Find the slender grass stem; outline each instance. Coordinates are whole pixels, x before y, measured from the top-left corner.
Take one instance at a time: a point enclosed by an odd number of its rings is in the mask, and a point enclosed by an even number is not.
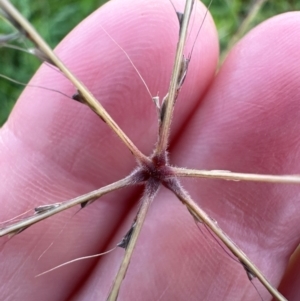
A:
[[[288,301],[285,297],[279,293],[277,289],[270,283],[262,273],[252,262],[245,254],[223,231],[218,225],[216,221],[211,218],[192,200],[190,196],[182,190],[173,190],[173,191],[181,201],[188,209],[191,214],[195,218],[200,222],[205,223],[206,226],[210,228],[215,234],[227,247],[232,253],[241,263],[245,268],[246,270],[250,272],[253,277],[257,277],[260,282],[261,282],[274,298],[275,298],[279,301]]]
[[[138,161],[148,162],[150,160],[143,154],[142,154],[129,138],[121,129],[97,100],[81,81],[79,81],[65,65],[61,61],[47,44],[32,26],[18,11],[8,0],[0,0],[0,7],[9,17],[13,22],[13,23],[18,25],[18,28],[21,28],[26,35],[46,57],[48,61],[50,61],[63,72],[65,76],[69,79],[79,92],[81,96],[89,107],[110,127],[123,142],[131,152],[135,156]]]
[[[177,46],[175,60],[173,68],[171,80],[168,95],[165,101],[165,109],[161,123],[159,133],[159,138],[156,150],[156,154],[160,155],[165,152],[168,146],[168,142],[173,113],[175,103],[178,92],[178,85],[184,62],[183,53],[190,18],[193,6],[194,0],[187,0],[185,6],[184,14],[180,23],[180,31],[179,40]]]
[[[300,175],[267,175],[257,174],[239,173],[222,170],[201,170],[172,167],[174,173],[179,177],[193,177],[206,178],[219,179],[235,181],[243,181],[266,182],[273,183],[292,184],[300,184]]]
[[[38,222],[47,218],[70,208],[96,199],[108,193],[122,188],[131,184],[132,182],[132,175],[125,178],[96,190],[77,197],[61,203],[57,203],[52,206],[47,204],[48,208],[47,210],[36,210],[35,214],[24,219],[16,222],[4,227],[0,228],[0,237],[9,234],[13,234],[21,232],[30,226]]]
[[[107,301],[115,301],[117,300],[120,288],[127,271],[135,247],[137,242],[138,237],[140,233],[149,208],[156,193],[158,188],[158,185],[151,193],[147,193],[147,185],[145,189],[145,194],[141,202],[141,206],[137,215],[131,236],[128,244],[126,247],[125,254],[118,272],[116,276],[111,290],[107,299]]]

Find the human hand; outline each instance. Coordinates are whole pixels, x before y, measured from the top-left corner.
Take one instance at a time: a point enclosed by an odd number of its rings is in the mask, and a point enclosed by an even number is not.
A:
[[[170,157],[173,165],[203,169],[219,169],[250,173],[291,174],[299,173],[298,152],[299,79],[297,34],[300,25],[297,12],[277,17],[254,30],[233,49],[218,75],[214,78],[218,53],[216,31],[210,18],[206,19],[194,52],[186,80],[176,104],[170,148]],[[1,221],[35,206],[63,201],[110,183],[127,175],[136,166],[132,155],[99,118],[85,106],[45,90],[28,87],[18,102],[8,122],[1,130],[1,190]],[[159,91],[161,97],[167,92],[178,33],[178,21],[169,3],[142,3],[133,1],[113,1],[91,16],[66,38],[57,49],[59,56],[88,87],[142,152],[150,155],[157,138],[157,116],[152,102],[136,73],[124,55],[102,30],[100,24],[125,49],[148,85],[152,93]],[[16,300],[105,300],[123,253],[121,248],[97,260],[88,260],[72,264],[35,279],[34,276],[67,260],[104,251],[120,241],[132,222],[141,193],[140,189],[125,189],[106,196],[72,217],[75,211],[61,214],[26,230],[2,246],[1,260],[2,296]],[[191,300],[255,300],[260,298],[248,279],[242,266],[231,259],[216,243],[201,224],[203,234],[199,231],[188,212],[172,194],[161,189],[147,218],[120,293],[120,300]],[[183,181],[184,186],[199,205],[208,212],[254,262],[274,285],[279,284],[285,270],[289,256],[299,243],[297,186],[187,179]],[[44,66],[34,78],[32,84],[53,88],[72,96],[76,91],[61,75]],[[287,277],[283,289],[290,300],[297,300],[297,281],[293,282],[298,272],[296,263],[293,270]],[[265,301],[270,295],[254,280]],[[42,258],[37,260],[51,242],[55,243]],[[190,35],[187,52],[194,41]],[[198,9],[197,14],[203,16],[205,9]]]

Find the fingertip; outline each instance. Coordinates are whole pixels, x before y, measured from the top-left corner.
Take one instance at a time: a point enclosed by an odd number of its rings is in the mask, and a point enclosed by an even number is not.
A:
[[[220,75],[218,80],[220,85],[224,79],[227,85],[233,82],[237,88],[235,89],[239,94],[242,91],[254,100],[263,98],[261,92],[265,93],[264,96],[264,103],[277,100],[276,94],[280,89],[286,93],[286,97],[290,96],[289,88],[293,88],[299,82],[300,70],[295,62],[299,61],[300,55],[297,36],[300,29],[299,12],[290,12],[273,17],[262,23],[251,31],[240,41],[233,47],[221,69]],[[260,97],[254,97],[259,95]]]

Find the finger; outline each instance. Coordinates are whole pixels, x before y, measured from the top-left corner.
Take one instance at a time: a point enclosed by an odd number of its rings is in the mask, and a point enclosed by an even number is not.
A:
[[[37,205],[62,201],[99,187],[124,177],[136,165],[130,153],[102,122],[87,108],[70,100],[46,91],[27,88],[18,102],[8,122],[1,130],[1,162],[4,162],[2,172],[0,198],[2,202],[1,221]],[[84,22],[62,42],[56,51],[69,68],[86,84],[138,147],[144,152],[149,154],[156,140],[156,113],[153,105],[133,68],[120,51],[101,29],[101,24],[127,52],[149,85],[151,91],[159,91],[163,95],[167,90],[178,32],[178,21],[169,3],[160,3],[155,6],[134,1],[114,1],[97,12]],[[109,197],[71,219],[70,213],[32,227],[5,244],[3,251],[7,273],[1,275],[7,284],[3,290],[3,296],[14,294],[14,298],[48,298],[52,300],[65,298],[85,277],[91,267],[91,263],[84,263],[66,268],[36,279],[32,278],[37,274],[75,257],[96,253],[104,248],[109,242],[123,216],[130,210],[131,202],[138,198],[139,192],[126,191]],[[207,36],[206,43],[212,49],[200,58],[207,58],[201,66],[206,77],[201,85],[192,78],[184,95],[188,95],[193,88],[199,94],[203,93],[210,82],[214,73],[217,53],[215,30],[211,22],[205,30]],[[42,67],[31,83],[56,89],[71,96],[77,91],[59,75],[46,67]],[[188,103],[182,106],[181,117],[175,125],[175,132],[182,124],[185,116],[189,115],[198,97],[194,96]],[[44,256],[40,261],[36,260],[54,240],[49,256]],[[20,283],[18,290],[13,290],[16,280]],[[14,256],[22,249],[22,256]],[[34,289],[31,289],[32,279],[34,279]],[[57,236],[65,224],[65,230]],[[203,9],[197,13],[203,16]],[[194,66],[200,66],[196,59]],[[10,181],[6,175],[12,176]],[[77,277],[69,277],[76,273]]]

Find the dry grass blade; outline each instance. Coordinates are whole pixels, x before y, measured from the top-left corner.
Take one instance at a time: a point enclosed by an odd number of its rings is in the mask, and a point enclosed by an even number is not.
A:
[[[85,204],[93,201],[108,193],[122,188],[131,184],[132,184],[132,176],[128,176],[128,177],[116,182],[96,190],[70,200],[57,204],[50,205],[42,206],[36,208],[34,215],[28,217],[16,222],[12,223],[7,226],[0,228],[0,237],[4,236],[8,234],[17,234],[21,232],[30,226],[36,223],[54,215],[77,205]]]
[[[137,241],[138,237],[140,233],[149,208],[154,197],[158,189],[159,183],[156,183],[155,189],[151,193],[146,184],[145,194],[141,201],[141,205],[137,215],[135,219],[130,232],[130,236],[125,239],[128,240],[128,244],[126,243],[125,249],[125,253],[120,267],[115,279],[107,301],[113,301],[117,300],[120,288],[123,280],[125,276],[130,263],[131,258],[133,254]]]
[[[251,277],[255,277],[259,279],[259,280],[271,294],[275,298],[280,301],[288,301],[283,295],[279,293],[277,289],[272,286],[272,285],[266,278],[262,273],[252,262],[230,238],[222,230],[218,225],[216,221],[212,219],[183,191],[173,190],[177,196],[188,209],[192,215],[198,222],[205,223],[227,247],[241,263],[245,268],[251,275]]]
[[[193,7],[194,0],[187,0],[186,3],[184,13],[180,22],[180,31],[179,40],[177,46],[175,59],[168,93],[164,102],[161,109],[161,122],[159,132],[159,138],[156,150],[156,154],[160,155],[165,152],[168,146],[168,141],[174,106],[181,84],[182,76],[186,71],[187,66],[185,65],[186,61],[183,55],[183,52],[187,35],[187,32],[190,18]]]
[[[173,169],[178,177],[193,177],[206,178],[219,179],[235,181],[243,181],[266,182],[271,183],[294,184],[300,184],[300,176],[296,175],[268,175],[256,174],[238,173],[229,171],[221,170],[196,170],[192,169],[178,168],[174,167]]]
[[[43,56],[50,62],[61,70],[66,77],[71,81],[78,91],[82,100],[111,128],[124,143],[136,158],[137,160],[142,161],[147,161],[147,157],[144,156],[136,147],[110,116],[99,102],[95,98],[90,91],[86,88],[84,84],[77,79],[72,73],[61,61],[54,53],[51,49],[40,36],[37,32],[31,25],[14,7],[8,0],[0,0],[0,8],[9,16],[9,20],[13,20],[13,24],[18,24],[17,28],[21,28],[29,39],[36,45],[38,51],[42,52]]]

